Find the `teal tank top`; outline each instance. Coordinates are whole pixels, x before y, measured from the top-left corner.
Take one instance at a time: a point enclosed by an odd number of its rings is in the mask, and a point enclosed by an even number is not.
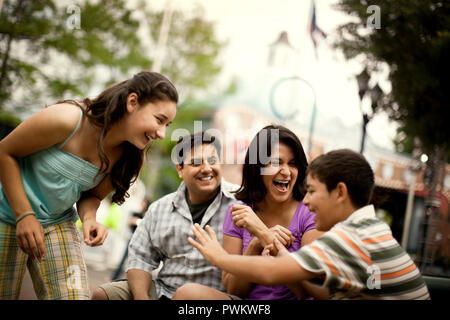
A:
[[[82,192],[89,190],[96,186],[103,178],[103,174],[95,178],[99,168],[91,163],[72,154],[63,150],[64,145],[70,140],[79,128],[82,120],[82,111],[80,108],[80,117],[76,127],[69,137],[60,145],[56,145],[39,151],[22,158],[18,160],[21,172],[24,189],[33,210],[39,222],[45,227],[63,222],[69,220],[77,221],[78,215],[74,205],[80,198]],[[3,187],[0,182],[0,221],[7,224],[15,226],[15,216],[9,204],[3,189]]]

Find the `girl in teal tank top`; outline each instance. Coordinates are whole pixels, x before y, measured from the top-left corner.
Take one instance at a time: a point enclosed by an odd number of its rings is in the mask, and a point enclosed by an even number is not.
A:
[[[106,228],[96,221],[96,212],[102,199],[112,191],[112,201],[121,205],[128,195],[127,190],[137,178],[144,161],[144,153],[151,140],[164,139],[166,128],[175,118],[178,95],[172,83],[163,75],[152,72],[140,72],[132,78],[108,88],[93,99],[86,98],[79,102],[69,100],[61,101],[35,114],[21,124],[0,142],[0,299],[18,299],[25,264],[29,269],[39,299],[89,299],[89,291],[87,284],[86,269],[81,250],[81,240],[73,222],[79,217],[82,222],[84,242],[91,246],[101,245],[107,236]]]

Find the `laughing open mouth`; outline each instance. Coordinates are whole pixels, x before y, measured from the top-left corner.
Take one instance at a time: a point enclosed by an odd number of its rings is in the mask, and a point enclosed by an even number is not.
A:
[[[273,180],[273,183],[276,189],[282,192],[286,192],[289,186],[290,181],[287,181]]]

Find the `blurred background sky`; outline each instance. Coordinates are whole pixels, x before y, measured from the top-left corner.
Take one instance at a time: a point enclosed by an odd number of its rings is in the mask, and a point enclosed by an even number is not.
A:
[[[216,0],[152,0],[149,5],[158,10],[164,10],[168,4],[174,8],[188,12],[200,7],[205,11],[205,18],[215,23],[218,38],[229,42],[219,56],[223,64],[223,70],[216,84],[223,84],[233,78],[237,79],[241,86],[261,86],[261,80],[274,83],[279,79],[266,75],[270,45],[276,41],[283,30],[287,32],[289,41],[295,51],[295,67],[285,71],[285,75],[297,75],[308,81],[314,88],[316,92],[318,113],[331,118],[337,117],[347,126],[358,128],[358,136],[362,118],[359,106],[358,88],[355,76],[364,69],[363,62],[356,59],[351,61],[346,60],[341,51],[332,47],[332,43],[336,40],[336,28],[340,25],[348,22],[353,18],[332,7],[338,2],[333,0],[316,0],[316,23],[329,36],[325,39],[318,39],[317,58],[309,32],[312,1],[284,0],[230,0],[226,1]],[[395,149],[391,140],[395,137],[397,125],[388,119],[385,113],[377,113],[369,123],[367,129],[369,137],[379,146],[391,150]],[[375,79],[386,93],[390,91],[386,68],[379,73]],[[262,102],[268,102],[270,91],[258,91]],[[267,103],[260,103],[256,107],[265,112],[273,115]],[[299,110],[297,117],[309,118],[310,110]],[[367,108],[368,102],[362,105]],[[270,83],[265,86],[270,88]]]

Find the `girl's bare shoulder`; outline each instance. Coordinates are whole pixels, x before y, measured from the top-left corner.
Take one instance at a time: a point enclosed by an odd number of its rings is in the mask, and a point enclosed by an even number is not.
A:
[[[41,111],[42,115],[46,117],[50,121],[60,129],[65,131],[66,130],[70,131],[74,129],[78,122],[80,118],[80,107],[74,104],[66,102],[54,104],[47,107]]]
[[[62,103],[49,106],[34,114],[23,122],[1,141],[1,149],[5,152],[17,157],[21,157],[62,142],[69,136],[76,126],[80,118],[80,110],[78,106],[68,103]]]

